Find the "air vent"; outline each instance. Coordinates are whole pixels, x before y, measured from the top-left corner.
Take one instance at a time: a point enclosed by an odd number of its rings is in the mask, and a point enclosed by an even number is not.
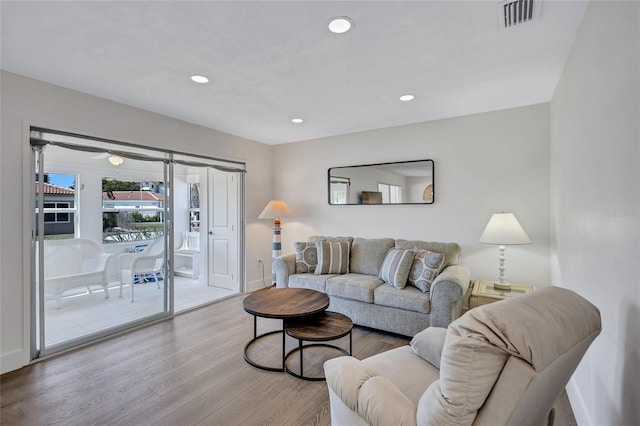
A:
[[[500,27],[505,29],[520,25],[531,21],[535,18],[539,16],[540,8],[540,0],[510,0],[499,3],[498,8],[499,15],[498,18]]]

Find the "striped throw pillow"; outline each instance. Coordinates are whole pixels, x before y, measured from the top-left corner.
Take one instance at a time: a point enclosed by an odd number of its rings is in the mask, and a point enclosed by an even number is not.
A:
[[[317,253],[317,265],[314,273],[318,275],[325,274],[343,274],[348,273],[349,267],[349,258],[350,246],[347,242],[327,241],[317,241],[315,242]]]
[[[399,289],[403,289],[406,285],[409,274],[414,258],[414,254],[413,250],[393,249],[388,250],[379,273],[379,278]]]

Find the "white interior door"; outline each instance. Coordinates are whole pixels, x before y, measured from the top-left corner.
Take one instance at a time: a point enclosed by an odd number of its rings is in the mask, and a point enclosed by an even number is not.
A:
[[[209,170],[209,210],[208,230],[209,264],[209,285],[229,289],[239,293],[239,239],[238,219],[239,203],[238,197],[239,191],[239,181],[237,173],[224,172],[213,169]]]

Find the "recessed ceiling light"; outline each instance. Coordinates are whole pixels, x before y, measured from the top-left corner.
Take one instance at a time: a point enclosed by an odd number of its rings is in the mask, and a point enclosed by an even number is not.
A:
[[[298,124],[303,122],[304,120],[300,118],[293,118],[291,121],[294,123]]]
[[[415,97],[414,95],[410,94],[406,94],[399,97],[399,100],[404,102],[413,100]]]
[[[206,77],[201,75],[192,75],[191,78],[191,80],[197,83],[201,83],[202,84],[210,82],[208,81],[210,80]]]
[[[353,21],[349,18],[345,16],[336,17],[332,18],[329,22],[328,27],[331,32],[339,34],[344,33],[350,30],[353,25]]]

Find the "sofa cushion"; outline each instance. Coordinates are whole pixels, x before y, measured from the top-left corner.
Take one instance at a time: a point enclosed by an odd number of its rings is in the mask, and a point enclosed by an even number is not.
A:
[[[415,255],[408,278],[409,283],[424,292],[429,292],[432,283],[442,269],[444,264],[444,255],[426,250],[419,250]]]
[[[460,263],[460,255],[461,249],[459,245],[454,243],[429,242],[414,240],[409,240],[397,239],[395,242],[395,247],[402,249],[414,249],[416,248],[438,253],[442,253],[445,257],[445,262],[443,267],[454,264]]]
[[[296,254],[295,273],[314,273],[317,265],[317,251],[315,243],[311,242],[294,242],[294,247]]]
[[[349,272],[349,258],[350,248],[347,242],[328,241],[322,240],[315,242],[317,253],[317,257],[318,263],[315,270],[315,275],[326,274],[344,274]]]
[[[387,253],[380,270],[379,277],[396,288],[401,289],[405,287],[414,259],[414,252],[411,250],[405,250],[392,248]]]
[[[378,305],[401,309],[416,312],[428,314],[430,311],[430,295],[421,291],[414,287],[408,286],[401,289],[386,285],[375,288],[374,293],[374,303]]]
[[[380,272],[380,268],[388,251],[394,247],[395,240],[389,238],[371,239],[355,238],[352,244],[351,251],[350,272],[378,276]],[[408,248],[413,250],[413,247]]]
[[[323,275],[316,275],[312,273],[305,274],[295,274],[289,276],[289,281],[288,286],[294,288],[305,288],[315,290],[326,293],[326,284],[327,280],[338,275],[333,274]]]
[[[347,273],[349,274],[339,275],[327,280],[326,293],[331,296],[354,300],[366,303],[373,303],[374,299],[374,290],[384,284],[382,280],[375,276],[362,274]]]

